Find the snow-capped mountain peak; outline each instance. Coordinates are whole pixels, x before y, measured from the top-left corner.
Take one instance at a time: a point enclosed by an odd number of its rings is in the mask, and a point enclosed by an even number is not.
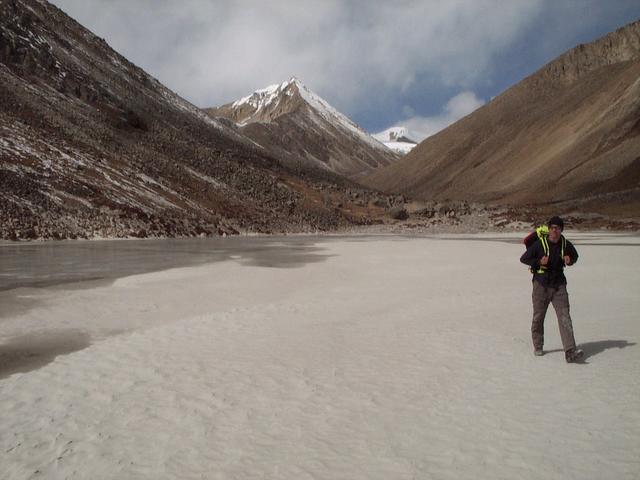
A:
[[[382,142],[393,142],[418,143],[411,139],[411,135],[406,127],[400,126],[395,126],[373,135],[372,136]]]
[[[269,106],[275,101],[277,101],[280,95],[284,94],[288,96],[292,95],[291,90],[287,88],[293,83],[297,82],[294,76],[290,81],[279,84],[274,84],[262,89],[257,90],[250,95],[233,102],[232,107],[237,108],[247,105],[251,106],[257,111]]]
[[[253,136],[256,142],[263,146],[276,146],[280,152],[284,151],[293,161],[298,162],[302,156],[311,164],[350,176],[360,176],[379,166],[391,164],[398,156],[340,112],[296,77],[292,77],[287,81],[262,88],[236,101],[217,108],[206,109],[207,113],[214,117],[224,117],[232,121],[245,132]]]
[[[309,88],[297,77],[293,76],[287,81],[278,84],[274,84],[258,90],[230,104],[220,107],[217,113],[228,116],[240,126],[243,126],[256,121],[269,122],[299,107],[300,103],[304,103],[316,114],[335,127],[345,130],[370,146],[377,149],[385,149],[385,146],[332,106],[325,100]]]
[[[387,147],[401,154],[405,154],[412,150],[416,145],[418,143],[411,139],[411,135],[408,129],[402,126],[394,126],[376,134],[371,135],[379,141],[384,143]]]

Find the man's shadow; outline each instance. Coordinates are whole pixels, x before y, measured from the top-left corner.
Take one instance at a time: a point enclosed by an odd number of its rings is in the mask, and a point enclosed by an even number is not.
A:
[[[625,340],[606,340],[602,341],[596,341],[583,343],[577,346],[584,351],[584,357],[575,363],[586,363],[587,359],[605,351],[609,349],[616,348],[620,349],[636,345],[636,342],[629,342]],[[550,352],[549,353],[557,351],[562,353],[563,349],[558,349]]]
[[[636,342],[629,342],[625,340],[605,340],[603,341],[588,342],[581,344],[579,346],[585,353],[583,360],[589,358],[605,351],[609,349],[615,348],[620,349],[636,345]]]

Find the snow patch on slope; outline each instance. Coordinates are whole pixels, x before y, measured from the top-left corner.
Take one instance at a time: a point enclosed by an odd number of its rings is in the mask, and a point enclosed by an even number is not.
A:
[[[257,112],[271,105],[275,100],[279,100],[281,93],[290,96],[293,94],[289,91],[285,91],[290,84],[290,82],[282,82],[284,83],[271,85],[263,89],[256,90],[255,92],[248,96],[242,98],[233,103],[231,107],[236,108],[241,107],[246,104],[252,106],[255,110]]]

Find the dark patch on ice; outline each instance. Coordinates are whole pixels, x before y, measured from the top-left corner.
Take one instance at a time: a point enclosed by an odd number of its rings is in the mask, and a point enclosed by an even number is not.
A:
[[[32,333],[14,337],[0,344],[0,379],[16,373],[23,373],[38,369],[53,361],[57,356],[67,354],[87,348],[91,343],[91,337],[85,332],[79,330],[69,329],[63,330],[47,331]]]
[[[78,282],[97,281],[109,281],[126,276],[230,260],[235,260],[244,265],[277,268],[295,268],[311,263],[325,261],[330,255],[321,255],[322,248],[316,245],[320,238],[310,237],[247,237],[200,239],[163,239],[116,241],[78,241],[13,244],[0,246],[0,291],[17,289],[23,287],[40,288],[73,283],[72,289],[79,288]]]
[[[314,245],[296,242],[288,242],[280,244],[269,244],[246,248],[236,253],[237,259],[242,265],[272,268],[297,268],[312,263],[316,263],[324,261],[333,255],[319,254],[323,249]]]

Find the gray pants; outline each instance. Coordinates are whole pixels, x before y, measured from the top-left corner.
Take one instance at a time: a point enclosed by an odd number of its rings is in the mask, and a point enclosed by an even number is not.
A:
[[[550,302],[552,304],[556,312],[562,344],[565,352],[576,347],[570,313],[570,309],[568,293],[565,285],[561,285],[557,289],[544,287],[541,283],[533,280],[533,291],[532,295],[533,309],[533,318],[531,330],[534,349],[542,349],[544,342],[544,319]]]

